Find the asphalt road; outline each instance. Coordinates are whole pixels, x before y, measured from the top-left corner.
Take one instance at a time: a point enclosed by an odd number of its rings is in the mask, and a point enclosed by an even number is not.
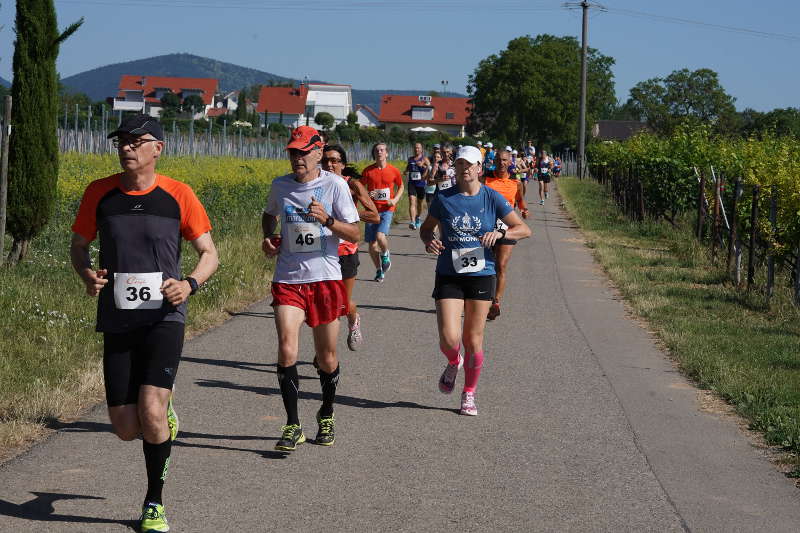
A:
[[[284,417],[275,374],[276,338],[268,301],[187,343],[178,376],[176,403],[182,430],[174,448],[164,500],[173,532],[245,531],[793,531],[800,530],[800,493],[730,420],[699,408],[698,392],[685,381],[647,333],[632,320],[583,245],[579,233],[559,209],[557,195],[543,207],[534,206],[533,237],[519,244],[512,257],[509,287],[500,318],[487,326],[486,359],[477,396],[479,417],[458,416],[459,394],[440,395],[436,382],[446,360],[438,351],[432,290],[434,262],[411,231],[396,225],[391,235],[393,266],[384,284],[373,283],[368,256],[364,254],[355,296],[361,307],[365,343],[361,351],[351,353],[340,338],[342,374],[337,401],[337,441],[331,448],[305,444],[289,455],[272,451]],[[140,442],[119,442],[111,432],[102,406],[0,468],[0,532],[128,531],[139,511],[146,485]],[[314,417],[320,398],[319,384],[312,366],[312,341],[306,327],[301,344],[301,417],[310,438],[317,432]]]

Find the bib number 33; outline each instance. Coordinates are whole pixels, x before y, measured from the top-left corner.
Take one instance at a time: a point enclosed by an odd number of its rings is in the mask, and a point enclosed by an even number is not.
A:
[[[123,310],[156,309],[160,309],[163,302],[163,295],[160,290],[163,279],[161,271],[151,273],[114,273],[114,299],[116,308]]]
[[[454,270],[459,274],[481,272],[485,267],[484,247],[478,247],[474,248],[452,249],[452,259]]]

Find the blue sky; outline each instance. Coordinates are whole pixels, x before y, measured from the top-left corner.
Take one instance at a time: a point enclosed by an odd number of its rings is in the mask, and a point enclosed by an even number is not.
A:
[[[55,0],[61,28],[83,16],[87,22],[62,48],[58,69],[63,77],[107,64],[176,52],[187,52],[292,77],[348,83],[359,89],[441,89],[441,80],[448,80],[450,90],[464,91],[467,78],[481,59],[504,48],[510,39],[527,34],[580,35],[580,13],[563,9],[561,0],[447,0],[383,2],[351,0],[305,3],[277,0]],[[725,89],[737,99],[737,107],[767,110],[777,107],[800,107],[798,57],[800,53],[800,3],[786,0],[754,2],[742,0],[672,0],[668,2],[625,0],[604,0],[608,13],[593,12],[590,24],[590,45],[617,59],[614,69],[618,97],[624,100],[635,83],[682,68],[711,68],[718,72]],[[0,8],[0,77],[11,78],[14,1],[4,0]],[[646,17],[625,15],[627,10],[791,36],[792,38],[768,37]]]

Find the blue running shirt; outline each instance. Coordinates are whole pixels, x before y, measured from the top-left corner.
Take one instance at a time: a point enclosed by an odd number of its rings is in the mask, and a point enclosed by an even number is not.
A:
[[[440,221],[441,240],[445,248],[437,260],[436,272],[443,275],[487,276],[495,274],[495,264],[492,250],[482,247],[478,239],[485,233],[494,230],[497,219],[505,217],[514,209],[497,191],[482,185],[476,196],[466,196],[455,187],[439,192],[430,206],[429,214]]]

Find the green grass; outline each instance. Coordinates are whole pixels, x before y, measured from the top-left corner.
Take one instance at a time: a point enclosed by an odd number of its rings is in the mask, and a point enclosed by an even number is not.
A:
[[[800,452],[800,310],[792,305],[788,288],[779,288],[769,307],[762,294],[740,290],[729,283],[725,271],[712,263],[709,252],[692,237],[689,221],[679,228],[660,222],[632,223],[620,215],[601,185],[594,182],[566,178],[558,182],[567,209],[582,229],[598,260],[605,268],[634,311],[648,322],[686,374],[703,388],[715,391],[751,422],[751,428],[762,432],[768,443],[782,447],[794,455]]]

